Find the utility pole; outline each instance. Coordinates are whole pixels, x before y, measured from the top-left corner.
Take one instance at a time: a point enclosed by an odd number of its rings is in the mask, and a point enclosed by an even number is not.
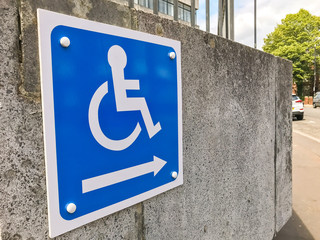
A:
[[[257,48],[257,34],[256,19],[256,0],[254,0],[254,48]]]
[[[320,37],[316,37],[315,39],[314,48],[314,76],[313,91],[314,96],[315,96],[316,90],[317,74],[317,56],[318,56],[317,52],[317,48],[318,44],[317,44],[320,39]]]
[[[234,0],[219,0],[218,20],[218,35],[224,37],[228,39],[234,40]]]
[[[317,73],[317,69],[316,56],[317,56],[316,51],[316,46],[315,44],[314,51],[314,77],[313,92],[313,96],[315,96],[316,88]]]
[[[206,32],[210,32],[210,0],[206,0]]]

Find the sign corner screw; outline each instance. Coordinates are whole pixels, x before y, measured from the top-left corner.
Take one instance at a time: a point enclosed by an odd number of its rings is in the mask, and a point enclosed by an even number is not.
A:
[[[60,42],[61,46],[66,48],[69,47],[70,43],[70,39],[67,37],[62,37],[60,40]]]
[[[178,174],[176,171],[173,171],[171,174],[172,178],[175,179],[177,178]]]
[[[173,59],[171,60],[175,59],[176,55],[175,52],[170,52],[169,55],[170,59]]]
[[[71,214],[75,212],[76,210],[76,205],[74,203],[70,203],[68,204],[67,204],[66,208],[67,212]]]

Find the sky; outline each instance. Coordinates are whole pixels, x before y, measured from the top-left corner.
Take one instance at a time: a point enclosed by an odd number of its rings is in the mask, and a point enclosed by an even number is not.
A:
[[[320,16],[320,0],[257,0],[257,48],[262,50],[263,43],[263,39],[267,37],[267,34],[273,32],[275,28],[287,14],[295,14],[302,8],[309,11],[313,15]],[[234,0],[235,7],[234,14],[235,41],[246,45],[252,47],[254,46],[254,0]],[[210,0],[210,32],[217,35],[218,3],[219,0]],[[202,30],[206,30],[205,21],[205,0],[199,0],[199,9],[197,12],[197,23]]]

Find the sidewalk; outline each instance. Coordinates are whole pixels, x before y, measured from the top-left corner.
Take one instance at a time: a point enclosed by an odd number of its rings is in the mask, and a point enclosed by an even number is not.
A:
[[[293,213],[291,218],[274,239],[275,240],[320,240],[320,160],[320,143],[293,131],[293,208]]]

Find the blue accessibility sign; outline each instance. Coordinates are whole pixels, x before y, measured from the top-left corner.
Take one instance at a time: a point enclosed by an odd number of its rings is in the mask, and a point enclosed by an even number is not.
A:
[[[40,25],[39,39],[40,43],[44,124],[49,202],[49,225],[52,237],[74,228],[142,201],[182,184],[183,180],[182,165],[181,73],[180,42],[156,36],[63,15],[39,9],[38,14]]]

